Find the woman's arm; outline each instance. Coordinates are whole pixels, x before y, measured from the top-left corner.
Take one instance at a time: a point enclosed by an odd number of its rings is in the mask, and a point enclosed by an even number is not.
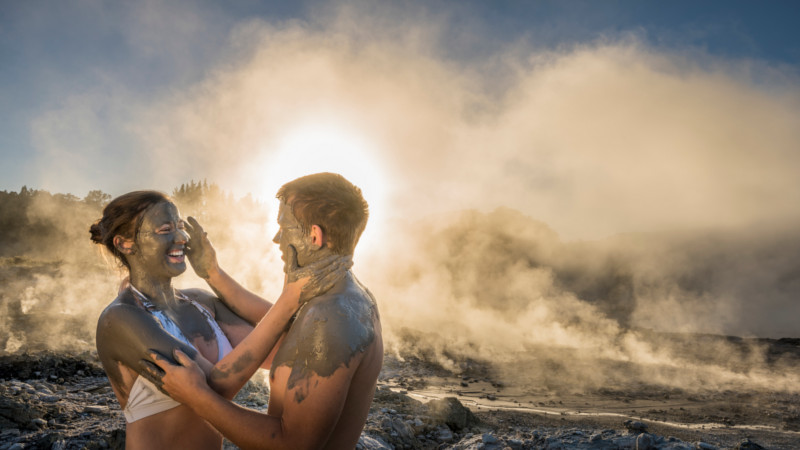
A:
[[[243,342],[248,335],[253,331],[254,326],[229,309],[226,304],[219,299],[215,294],[205,289],[193,288],[180,290],[184,295],[200,304],[207,309],[213,314],[215,320],[229,341],[232,347],[236,347]],[[261,365],[262,368],[269,369],[271,361],[268,357]],[[220,355],[220,360],[225,355]]]
[[[212,389],[227,399],[232,399],[241,388],[262,364],[271,352],[283,333],[287,324],[300,305],[299,299],[301,287],[300,283],[290,283],[285,286],[283,291],[276,302],[248,336],[227,355],[215,364],[213,368],[207,374],[207,382]]]
[[[222,269],[218,263],[215,250],[202,227],[194,217],[188,217],[186,227],[190,237],[187,249],[187,255],[192,266],[197,275],[204,279],[218,296],[231,310],[254,326],[261,320],[273,304],[265,299],[253,293],[242,286]]]
[[[230,353],[213,365],[207,362],[205,366],[198,362],[206,376],[207,382],[212,389],[227,399],[232,399],[235,395],[261,365],[277,343],[290,319],[299,307],[300,292],[304,281],[287,284],[275,304],[250,333]],[[144,356],[139,356],[137,371],[161,387],[160,370],[153,363],[153,359],[148,352],[148,348],[144,347]],[[167,359],[174,358],[174,350],[181,350],[191,358],[197,360],[195,350],[184,345],[174,345],[170,346],[158,345],[150,348],[149,353],[154,351]]]
[[[187,255],[191,264],[197,275],[204,279],[218,296],[233,312],[253,325],[259,322],[269,310],[273,304],[243,287],[219,266],[215,250],[202,226],[192,217],[188,217],[186,228],[190,236]],[[296,252],[293,246],[289,246],[286,256],[288,258],[285,270],[288,282],[293,283],[302,279],[306,280],[300,293],[302,302],[325,292],[341,279],[352,266],[352,256],[334,254],[324,259],[303,267],[298,267]]]
[[[104,310],[98,321],[96,340],[98,355],[112,383],[122,387],[122,376],[118,366],[119,362],[139,374],[150,378],[147,373],[143,372],[140,360],[145,359],[150,361],[149,350],[154,349],[165,355],[171,355],[174,348],[179,348],[197,363],[205,373],[209,373],[214,366],[191,346],[175,338],[164,330],[158,322],[147,312],[135,306],[123,304],[113,304]],[[156,382],[160,380],[150,380]]]

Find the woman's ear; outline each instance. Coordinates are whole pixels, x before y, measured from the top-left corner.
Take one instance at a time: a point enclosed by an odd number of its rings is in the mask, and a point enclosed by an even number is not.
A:
[[[134,251],[133,247],[134,243],[133,239],[127,239],[120,235],[116,235],[113,239],[113,243],[115,248],[122,254],[127,255],[133,255]]]
[[[312,225],[310,232],[311,242],[313,246],[317,249],[321,248],[326,245],[326,240],[325,235],[321,228],[317,225]]]

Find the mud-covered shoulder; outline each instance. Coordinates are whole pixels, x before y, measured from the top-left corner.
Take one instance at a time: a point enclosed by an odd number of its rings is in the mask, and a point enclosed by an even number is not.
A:
[[[313,299],[302,307],[274,359],[272,369],[282,366],[291,367],[290,384],[313,374],[323,377],[329,376],[339,368],[349,366],[354,357],[363,352],[375,342],[376,334],[377,312],[373,298],[350,276],[344,281],[343,286],[325,295]]]
[[[140,314],[136,311],[141,308],[139,308],[133,295],[129,289],[125,289],[108,305],[104,309],[99,316],[96,331],[96,340],[97,348],[99,353],[107,353],[107,346],[109,335],[114,332],[117,326],[124,326],[126,317],[131,314]]]
[[[182,294],[206,308],[211,314],[214,319],[223,327],[224,331],[230,331],[226,326],[230,326],[239,327],[243,326],[252,328],[252,325],[234,312],[213,292],[199,288],[181,289],[180,291]]]
[[[198,352],[192,347],[177,339],[164,330],[160,323],[145,310],[138,306],[129,291],[125,291],[118,296],[101,314],[98,320],[96,336],[96,341],[98,356],[106,371],[113,382],[119,382],[119,372],[116,366],[120,363],[137,372],[141,372],[140,359],[147,359],[149,350],[153,349],[164,355],[170,355],[176,347],[194,359]]]
[[[221,300],[213,293],[207,290],[199,288],[189,288],[187,289],[181,289],[180,292],[188,298],[198,303],[215,313],[217,305],[221,303]]]

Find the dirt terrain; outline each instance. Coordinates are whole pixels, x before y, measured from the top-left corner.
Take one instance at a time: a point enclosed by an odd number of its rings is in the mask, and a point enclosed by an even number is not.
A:
[[[798,395],[779,392],[716,392],[692,393],[652,386],[640,390],[604,389],[594,392],[572,394],[510,386],[493,379],[493,368],[470,361],[469,370],[457,374],[430,362],[409,358],[401,360],[388,354],[372,408],[359,448],[402,448],[423,449],[446,448],[661,448],[665,449],[714,448],[762,448],[789,449],[800,447],[800,422],[798,418]],[[92,448],[124,448],[124,418],[93,352],[71,355],[42,352],[0,356],[0,449],[45,448],[69,449]],[[259,410],[265,408],[269,396],[261,374],[257,374],[236,399],[240,403]],[[797,352],[797,345],[781,342],[775,345]]]

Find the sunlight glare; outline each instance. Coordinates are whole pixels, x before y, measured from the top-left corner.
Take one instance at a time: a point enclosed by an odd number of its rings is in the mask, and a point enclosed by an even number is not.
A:
[[[360,188],[369,205],[370,215],[367,227],[359,242],[358,249],[368,246],[376,229],[380,227],[384,217],[383,210],[389,186],[387,178],[374,148],[362,137],[339,126],[326,126],[317,124],[298,127],[288,132],[278,144],[275,153],[267,158],[260,194],[261,200],[271,202],[281,185],[304,175],[322,172],[332,172],[340,174]],[[277,208],[274,208],[272,222],[276,233]]]

